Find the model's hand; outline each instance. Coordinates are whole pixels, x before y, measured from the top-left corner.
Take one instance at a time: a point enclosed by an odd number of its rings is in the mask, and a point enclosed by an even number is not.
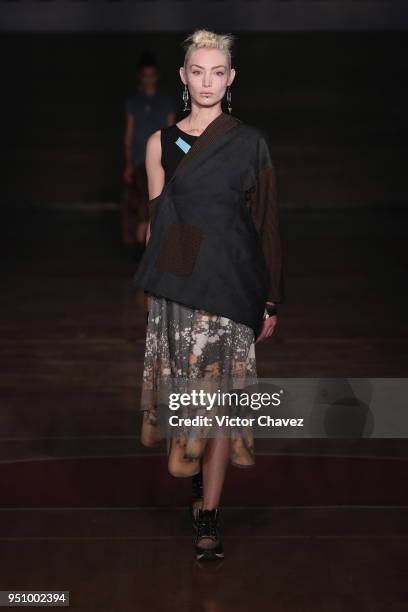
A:
[[[125,183],[130,184],[132,183],[133,179],[133,168],[131,164],[127,164],[129,165],[126,165],[123,175],[123,179]]]
[[[264,320],[263,321],[258,335],[256,339],[255,344],[264,340],[270,337],[274,331],[277,324],[277,319],[278,319],[277,315],[273,315]]]

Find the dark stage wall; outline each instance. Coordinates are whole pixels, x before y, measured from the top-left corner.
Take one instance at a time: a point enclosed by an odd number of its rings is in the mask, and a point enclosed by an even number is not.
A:
[[[407,204],[405,176],[407,156],[405,147],[407,94],[404,88],[407,48],[406,33],[397,32],[351,32],[233,33],[238,37],[235,58],[237,77],[232,89],[233,113],[245,121],[267,128],[278,173],[281,206],[353,206],[369,204]],[[180,99],[181,118],[181,84],[177,71],[184,57],[180,44],[187,33],[37,33],[3,34],[0,46],[2,57],[7,60],[3,65],[4,136],[1,140],[2,171],[0,201],[2,207],[10,208],[118,201],[121,189],[123,112],[123,99],[135,87],[135,66],[140,52],[146,48],[156,51],[162,70],[162,88]]]

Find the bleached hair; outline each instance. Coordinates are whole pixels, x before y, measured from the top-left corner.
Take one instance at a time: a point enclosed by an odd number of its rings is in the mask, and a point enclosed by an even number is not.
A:
[[[228,69],[231,70],[232,54],[231,50],[236,37],[230,33],[220,34],[204,29],[196,29],[183,41],[182,46],[185,51],[184,68],[186,71],[191,53],[195,50],[201,48],[215,48],[224,52],[227,59]]]

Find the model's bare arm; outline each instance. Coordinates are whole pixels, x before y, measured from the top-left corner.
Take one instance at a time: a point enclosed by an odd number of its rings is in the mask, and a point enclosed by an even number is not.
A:
[[[163,189],[165,178],[164,170],[161,164],[161,142],[160,135],[161,131],[157,130],[148,138],[146,145],[146,153],[145,162],[148,184],[149,201],[160,195]],[[150,221],[149,221],[146,234],[146,246],[150,238]]]
[[[146,146],[145,164],[147,176],[149,200],[153,199],[160,195],[163,189],[165,180],[165,173],[161,163],[161,131],[158,130],[152,134],[147,141]],[[146,234],[146,247],[150,238],[150,221],[149,221]],[[148,296],[146,302],[146,310],[149,311],[150,307],[150,301]]]

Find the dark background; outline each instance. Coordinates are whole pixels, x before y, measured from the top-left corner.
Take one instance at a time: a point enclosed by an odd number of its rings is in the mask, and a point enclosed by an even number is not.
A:
[[[406,82],[407,37],[405,31],[381,31],[233,32],[237,37],[233,61],[238,74],[232,88],[232,113],[246,122],[265,127],[270,135],[273,156],[277,167],[282,207],[351,207],[368,204],[405,206],[407,202],[406,165],[406,137],[408,100]],[[181,42],[188,32],[4,32],[0,44],[0,52],[3,59],[3,136],[1,140],[1,163],[3,174],[0,189],[0,206],[10,208],[52,206],[56,204],[117,202],[120,196],[123,158],[122,135],[124,126],[123,101],[136,87],[136,61],[145,48],[156,53],[161,69],[161,88],[175,96],[182,116],[181,82],[177,71],[183,60]]]
[[[124,98],[136,89],[136,64],[142,50],[155,51],[162,71],[161,87],[182,103],[178,69],[183,60],[182,40],[197,27],[235,34],[234,59],[238,75],[231,89],[233,115],[267,130],[277,173],[283,243],[286,302],[279,306],[279,323],[271,338],[256,345],[258,375],[263,378],[312,378],[333,380],[346,387],[350,378],[406,378],[408,361],[407,220],[407,106],[406,75],[408,3],[395,0],[270,0],[202,1],[14,0],[0,3],[1,110],[0,247],[1,284],[0,317],[0,572],[2,589],[71,589],[72,609],[87,612],[161,611],[278,612],[394,612],[407,610],[408,437],[370,438],[370,405],[363,412],[368,438],[255,439],[255,470],[229,468],[221,500],[221,523],[226,546],[226,564],[209,572],[193,565],[191,526],[186,513],[192,482],[169,475],[165,445],[147,449],[140,444],[140,396],[145,345],[146,315],[142,291],[132,290],[130,281],[138,265],[121,242],[119,204],[122,193]],[[384,402],[384,422],[396,431],[389,406]]]

